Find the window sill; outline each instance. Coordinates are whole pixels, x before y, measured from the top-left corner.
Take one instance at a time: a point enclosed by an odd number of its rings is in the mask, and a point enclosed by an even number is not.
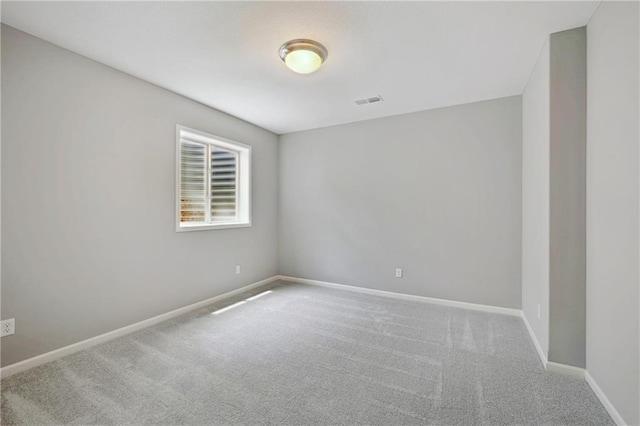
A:
[[[226,229],[237,228],[252,227],[251,222],[234,222],[232,223],[227,223],[209,224],[201,225],[203,224],[191,225],[177,225],[176,232],[183,232],[198,231],[213,230]]]

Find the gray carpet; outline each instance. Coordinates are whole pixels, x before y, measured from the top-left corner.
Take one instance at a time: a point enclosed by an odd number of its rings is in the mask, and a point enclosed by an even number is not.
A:
[[[239,296],[2,380],[2,424],[278,424],[295,425],[318,424],[435,424],[439,425],[502,424],[556,424],[603,425],[614,424],[585,381],[543,371],[521,318],[398,300],[304,285],[275,282],[272,292],[214,316],[211,312],[265,290]]]

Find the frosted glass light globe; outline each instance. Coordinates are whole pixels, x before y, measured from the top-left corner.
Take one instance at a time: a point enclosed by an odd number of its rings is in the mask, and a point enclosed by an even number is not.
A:
[[[300,49],[290,52],[285,58],[285,62],[288,67],[295,72],[301,74],[308,74],[313,72],[320,68],[322,61],[321,57],[313,51]]]
[[[279,56],[292,71],[301,74],[309,74],[317,71],[326,59],[328,54],[327,49],[321,44],[315,41],[306,39],[295,39],[287,42],[282,45],[279,50]]]

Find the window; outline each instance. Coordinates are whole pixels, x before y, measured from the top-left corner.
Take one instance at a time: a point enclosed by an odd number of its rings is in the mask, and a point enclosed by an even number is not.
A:
[[[251,226],[250,203],[250,167],[251,147],[243,144],[180,126],[177,126],[177,220],[176,231],[188,231]]]

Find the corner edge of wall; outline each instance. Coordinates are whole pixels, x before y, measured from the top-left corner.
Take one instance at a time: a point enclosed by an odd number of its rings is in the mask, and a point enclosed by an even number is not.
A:
[[[585,371],[585,379],[588,384],[604,407],[617,425],[622,426],[627,425],[623,418],[594,379],[586,369]]]

